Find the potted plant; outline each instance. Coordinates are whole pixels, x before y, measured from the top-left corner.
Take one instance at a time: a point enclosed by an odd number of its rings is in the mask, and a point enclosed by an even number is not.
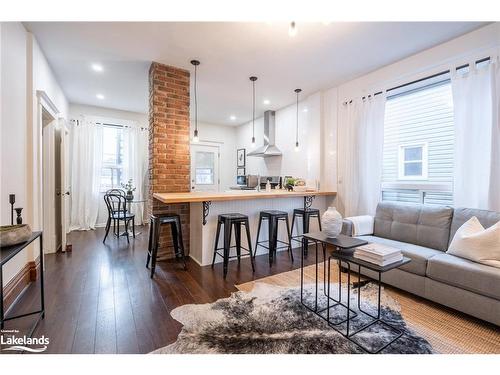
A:
[[[129,179],[127,183],[125,184],[122,183],[121,185],[126,191],[126,199],[130,201],[132,201],[134,197],[133,192],[137,189],[133,186],[132,181],[132,179]]]
[[[295,186],[296,179],[291,177],[287,177],[285,180],[285,186],[288,191],[292,191],[293,189],[294,184]]]

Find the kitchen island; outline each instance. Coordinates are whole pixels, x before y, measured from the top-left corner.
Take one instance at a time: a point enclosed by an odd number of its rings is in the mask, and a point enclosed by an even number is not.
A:
[[[252,248],[254,251],[258,224],[259,212],[263,210],[279,210],[288,212],[291,218],[294,209],[310,207],[318,208],[322,213],[332,204],[337,192],[331,191],[307,191],[303,192],[278,190],[265,191],[243,190],[233,190],[225,192],[198,192],[176,193],[154,193],[152,197],[165,204],[190,203],[190,257],[202,266],[209,265],[212,261],[215,236],[218,215],[226,213],[239,213],[248,215],[252,240]],[[267,240],[267,224],[263,224],[259,241]],[[293,229],[293,234],[302,233],[302,222],[300,218]],[[286,240],[286,232],[284,227],[279,227],[279,240]],[[318,230],[316,221],[311,222],[311,231]],[[257,254],[266,253],[266,249],[259,247]],[[295,242],[291,245],[298,248],[300,244]],[[220,263],[221,259],[217,257],[216,261]]]

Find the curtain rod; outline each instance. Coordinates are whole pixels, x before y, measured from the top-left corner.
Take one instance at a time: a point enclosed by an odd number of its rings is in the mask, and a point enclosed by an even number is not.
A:
[[[95,122],[91,122],[91,123],[106,126],[113,127],[124,128],[128,126],[117,124],[109,123]],[[71,119],[70,121],[76,122],[78,126],[79,124],[79,120]],[[149,128],[143,127],[137,127],[141,130],[146,130]]]
[[[442,71],[413,81],[393,87],[384,91],[388,92],[405,87],[430,79],[446,74],[450,73],[451,71],[449,68],[448,70]],[[486,57],[475,61],[475,65],[491,60],[491,57]],[[460,70],[469,67],[469,63],[458,66],[454,70]],[[373,96],[379,95],[383,93],[383,90],[378,92],[374,93]],[[372,97],[372,95],[364,96],[363,95],[362,100]],[[352,98],[350,101],[346,101],[343,103],[344,105],[352,103]]]

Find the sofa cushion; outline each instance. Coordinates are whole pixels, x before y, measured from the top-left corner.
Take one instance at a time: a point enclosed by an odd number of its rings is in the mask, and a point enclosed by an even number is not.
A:
[[[500,221],[494,225],[486,229],[481,224],[475,216],[465,223],[457,230],[447,252],[449,254],[467,259],[490,266],[500,268]]]
[[[400,249],[404,255],[412,260],[411,262],[400,267],[400,269],[417,275],[424,276],[426,275],[427,263],[428,259],[437,254],[442,254],[442,252],[440,251],[412,244],[388,239],[375,236],[368,235],[356,237],[365,240],[369,242],[378,243]]]
[[[466,222],[474,216],[476,216],[479,221],[484,228],[488,228],[500,221],[500,212],[491,211],[478,209],[466,208],[454,208],[453,218],[451,224],[449,240],[450,245],[454,237],[457,230]]]
[[[447,250],[453,211],[452,207],[442,206],[420,205],[389,202],[380,202],[377,207],[374,223],[374,236],[381,237],[443,251]]]
[[[478,263],[451,255],[442,253],[430,258],[428,262],[426,275],[431,279],[464,289],[486,296],[500,300],[500,269]]]

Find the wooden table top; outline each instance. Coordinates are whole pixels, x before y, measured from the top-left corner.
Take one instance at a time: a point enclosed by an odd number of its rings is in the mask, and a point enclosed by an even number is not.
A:
[[[185,203],[209,201],[228,201],[241,200],[264,199],[297,197],[312,196],[331,196],[336,195],[336,191],[317,191],[295,192],[290,192],[282,190],[272,190],[271,192],[259,191],[247,191],[235,190],[228,192],[197,192],[175,193],[154,193],[153,197],[166,204],[179,203]]]

